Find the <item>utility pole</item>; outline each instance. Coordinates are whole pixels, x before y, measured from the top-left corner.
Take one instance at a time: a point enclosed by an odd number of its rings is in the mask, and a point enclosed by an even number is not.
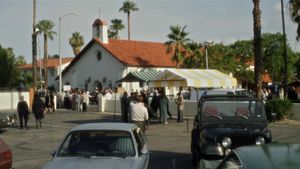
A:
[[[36,0],[33,0],[33,25],[32,42],[32,70],[33,74],[32,72],[33,78],[33,86],[35,92],[37,89],[37,41],[36,24]]]
[[[281,11],[282,19],[283,35],[283,39],[284,51],[283,55],[284,65],[284,73],[283,71],[284,75],[283,81],[284,91],[284,98],[287,98],[287,92],[288,88],[287,84],[288,76],[287,69],[288,59],[287,52],[286,41],[285,24],[284,15],[283,0],[281,0]]]

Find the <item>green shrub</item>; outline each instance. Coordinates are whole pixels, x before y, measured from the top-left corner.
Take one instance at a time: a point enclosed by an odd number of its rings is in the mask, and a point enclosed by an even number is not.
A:
[[[265,105],[266,112],[268,119],[271,119],[272,117],[271,113],[276,113],[276,119],[274,120],[281,120],[287,118],[289,118],[291,116],[290,112],[292,105],[293,104],[289,101],[291,100],[284,99],[284,100],[275,98],[277,99],[268,100]]]

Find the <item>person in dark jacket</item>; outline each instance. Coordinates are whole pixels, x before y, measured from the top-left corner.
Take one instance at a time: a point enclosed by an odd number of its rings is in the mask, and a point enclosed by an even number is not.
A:
[[[27,130],[28,129],[27,122],[28,122],[29,108],[27,103],[24,99],[24,96],[20,96],[19,101],[17,107],[17,111],[19,116],[20,128],[21,129],[23,129],[24,126]]]
[[[164,90],[162,90],[160,94],[159,101],[160,105],[159,103],[160,115],[160,122],[164,124],[168,124],[167,118],[168,114],[168,105],[169,101],[167,96],[166,95]]]
[[[122,94],[124,95],[121,97],[121,116],[122,122],[126,122],[127,124],[128,120],[128,112],[129,102],[128,93],[126,91]]]
[[[37,129],[42,127],[42,120],[44,117],[45,105],[41,99],[36,93],[34,96],[33,106],[32,104],[32,110],[34,114],[36,121],[36,127]]]
[[[160,105],[159,96],[157,95],[157,91],[154,91],[152,99],[150,105],[151,108],[154,113],[154,116],[157,116],[157,110],[158,110]]]

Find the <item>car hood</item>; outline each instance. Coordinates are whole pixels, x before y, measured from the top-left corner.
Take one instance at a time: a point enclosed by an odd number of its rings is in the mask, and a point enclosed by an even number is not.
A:
[[[81,158],[75,157],[69,158],[71,157],[65,158],[61,158],[59,157],[49,162],[45,167],[44,165],[43,169],[122,169],[136,169],[137,167],[137,163],[136,159],[131,158],[127,158],[123,159],[124,158],[110,157],[90,158]]]

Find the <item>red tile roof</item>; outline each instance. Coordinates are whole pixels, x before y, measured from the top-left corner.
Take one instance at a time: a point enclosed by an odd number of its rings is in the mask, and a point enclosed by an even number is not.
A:
[[[53,68],[59,66],[59,59],[57,58],[48,58],[47,63],[47,67],[49,68]],[[62,58],[62,64],[65,64],[72,61],[75,58],[73,57],[65,57],[67,58]],[[32,64],[24,64],[26,65],[22,65],[21,68],[22,69],[32,69]],[[37,66],[39,69],[40,65],[40,61],[41,61],[41,65],[43,68],[44,64],[44,59],[40,59],[40,60],[37,60]]]
[[[98,19],[96,19],[93,24],[93,27],[103,25],[107,25],[107,24],[104,20]]]
[[[154,42],[136,41],[130,40],[109,39],[109,43],[107,44],[102,43],[100,40],[95,38],[95,42],[96,42],[103,47],[121,62],[126,65],[130,66],[145,67],[175,67],[176,65],[175,63],[171,61],[171,54],[167,54],[166,51],[166,46],[162,43]]]
[[[264,72],[266,73],[262,74],[262,81],[266,83],[271,83],[272,81],[272,80],[268,72]]]
[[[114,57],[118,60],[123,64],[128,66],[143,67],[167,67],[176,68],[176,63],[171,61],[171,54],[166,54],[166,46],[163,44],[165,43],[153,42],[137,41],[131,40],[109,39],[108,44],[105,44],[97,38],[93,38],[84,48],[64,70],[63,73],[68,71],[84,54],[94,43],[96,43],[101,46]]]

